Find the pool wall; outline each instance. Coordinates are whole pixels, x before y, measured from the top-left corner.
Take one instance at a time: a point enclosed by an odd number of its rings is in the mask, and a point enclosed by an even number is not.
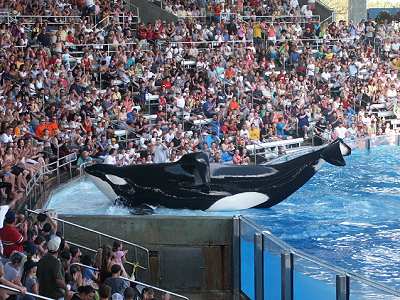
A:
[[[233,222],[231,217],[185,217],[163,216],[81,216],[61,215],[60,218],[120,238],[134,242],[150,249],[150,272],[142,271],[136,275],[141,281],[182,294],[193,300],[233,300],[232,243]],[[95,249],[99,246],[99,241],[85,231],[66,227],[63,232],[67,240],[72,240],[76,243]],[[103,244],[107,242],[103,240]]]

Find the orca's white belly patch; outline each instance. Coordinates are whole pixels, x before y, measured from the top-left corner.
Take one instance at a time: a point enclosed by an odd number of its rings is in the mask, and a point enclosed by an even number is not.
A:
[[[212,206],[207,209],[207,211],[225,211],[242,210],[251,208],[261,204],[269,200],[268,196],[264,194],[256,192],[246,192],[240,193],[222,198],[215,202]]]

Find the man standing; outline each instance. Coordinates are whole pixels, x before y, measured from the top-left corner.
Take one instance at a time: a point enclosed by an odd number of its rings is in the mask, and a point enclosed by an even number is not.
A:
[[[58,250],[60,246],[61,242],[61,238],[57,236],[53,236],[47,244],[48,253],[40,259],[38,263],[37,270],[37,276],[39,284],[39,294],[43,296],[55,299],[62,299],[64,298],[66,286],[64,277],[62,271],[62,265],[58,257]]]
[[[341,139],[345,139],[348,135],[348,130],[344,125],[344,124],[340,122],[338,127],[335,128],[335,133],[337,137]]]
[[[169,152],[168,147],[164,144],[160,138],[158,138],[154,154],[154,163],[164,163],[168,161],[169,156]]]
[[[27,230],[27,226],[23,226],[23,235],[19,232],[15,225],[16,217],[14,211],[9,210],[5,216],[4,223],[4,227],[0,231],[0,237],[3,244],[3,255],[8,258],[13,251],[23,252],[23,243],[26,238]]]

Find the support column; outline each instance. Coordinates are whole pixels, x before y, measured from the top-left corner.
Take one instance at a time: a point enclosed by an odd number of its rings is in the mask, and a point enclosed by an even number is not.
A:
[[[281,286],[282,290],[281,294],[282,296],[282,300],[293,300],[293,256],[290,252],[285,252],[281,254],[281,281],[282,279]]]
[[[345,275],[336,275],[336,300],[349,300],[349,277],[348,277]]]
[[[232,249],[232,253],[233,259],[232,260],[233,266],[232,264],[233,276],[233,300],[239,300],[240,298],[240,282],[241,274],[240,270],[241,268],[240,245],[240,217],[238,216],[234,216],[233,219],[233,234]]]
[[[255,285],[255,300],[263,300],[264,298],[264,294],[263,273],[263,237],[262,233],[258,232],[254,234],[254,267],[255,281],[254,279]]]

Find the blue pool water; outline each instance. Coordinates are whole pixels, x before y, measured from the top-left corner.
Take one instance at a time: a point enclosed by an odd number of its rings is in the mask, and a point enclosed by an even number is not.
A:
[[[216,215],[234,215],[241,214],[248,217],[286,242],[295,247],[325,260],[333,264],[350,270],[398,289],[400,289],[400,226],[399,222],[400,210],[400,147],[392,146],[380,146],[370,151],[354,151],[350,157],[346,158],[347,166],[342,169],[325,164],[318,174],[296,193],[282,203],[270,209],[252,209],[240,212],[220,213],[212,213]],[[50,199],[48,207],[56,209],[59,213],[76,214],[76,207],[81,207],[80,214],[129,214],[127,209],[113,206],[91,182],[83,180],[58,191]],[[156,209],[156,214],[185,215],[211,215],[200,211],[160,209]]]

